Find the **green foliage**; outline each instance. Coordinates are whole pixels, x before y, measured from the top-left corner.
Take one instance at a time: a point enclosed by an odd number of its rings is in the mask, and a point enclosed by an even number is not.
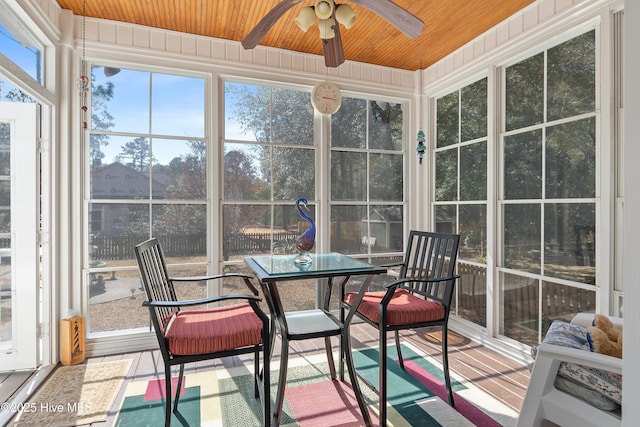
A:
[[[257,162],[251,162],[246,154],[243,159],[239,153],[225,154],[225,188],[225,196],[232,199],[243,193],[243,199],[268,200],[272,197],[277,200],[294,200],[302,195],[310,199],[315,198],[315,157],[308,148],[313,148],[313,112],[309,93],[291,89],[226,83],[225,88],[226,105],[232,108],[231,115],[241,127],[242,132],[253,135],[256,141],[263,144],[252,145],[250,149]],[[273,194],[265,193],[270,179],[272,184]],[[241,193],[231,193],[232,187],[237,191],[239,186],[243,188]],[[232,167],[243,166],[239,170]],[[253,186],[248,186],[246,182],[251,182]],[[234,180],[240,180],[237,184]]]
[[[21,103],[35,103],[36,101],[19,89],[14,87],[7,82],[0,78],[0,101],[12,102]],[[9,86],[10,90],[6,90],[5,86]]]
[[[224,198],[227,202],[223,208],[224,250],[225,257],[242,249],[234,249],[232,243],[240,235],[250,235],[249,228],[299,230],[298,217],[291,203],[299,197],[305,197],[311,201],[315,199],[316,177],[324,177],[330,172],[330,199],[336,201],[375,202],[383,210],[388,202],[401,203],[404,199],[404,114],[402,104],[343,97],[341,109],[331,117],[330,147],[319,147],[315,144],[326,144],[328,139],[314,134],[315,116],[308,91],[226,82],[225,87],[225,109],[230,122],[240,127],[240,137],[232,137],[232,125],[226,131],[224,177]],[[331,210],[332,235],[332,248],[343,251],[346,246],[334,246],[335,241],[347,246],[356,241],[359,248],[362,234],[362,221],[374,207],[368,206],[351,206],[337,214],[335,209]],[[330,170],[316,172],[317,156],[328,149]],[[357,230],[353,236],[345,234],[346,228]]]
[[[109,81],[103,85],[95,85],[96,78],[94,73],[92,73],[91,96],[91,129],[101,131],[108,131],[112,129],[115,124],[113,120],[113,116],[109,113],[108,104],[114,95],[114,87],[113,83]],[[89,150],[90,162],[93,168],[101,166],[105,156],[102,150],[103,147],[108,145],[110,136],[97,133],[91,133]]]
[[[150,167],[150,144],[146,137],[137,137],[125,144],[122,148],[121,153],[116,156],[116,161],[140,172],[148,172]]]
[[[153,170],[154,173],[163,173],[167,176],[166,181],[165,195],[167,199],[181,199],[206,200],[206,191],[207,187],[206,172],[206,142],[203,140],[193,140],[188,142],[191,152],[173,159],[168,166],[158,165],[152,158]]]
[[[580,265],[579,254],[585,251],[579,247],[580,230],[595,226],[594,204],[581,200],[595,197],[596,169],[596,118],[580,116],[595,113],[595,31],[593,30],[507,67],[504,74],[504,126],[507,134],[502,137],[501,156],[501,197],[505,202],[502,211],[504,265],[511,268],[540,273],[543,259],[546,274],[573,280],[569,275],[557,275],[558,265]],[[488,90],[486,77],[437,99],[435,201],[451,203],[435,207],[436,224],[444,229],[455,223],[455,228],[462,236],[465,255],[472,254],[482,257],[486,236],[485,205],[458,204],[459,201],[484,201],[487,196],[487,143],[481,139],[487,136],[487,108]],[[568,199],[576,199],[576,203],[556,203]],[[541,235],[546,241],[541,246]]]

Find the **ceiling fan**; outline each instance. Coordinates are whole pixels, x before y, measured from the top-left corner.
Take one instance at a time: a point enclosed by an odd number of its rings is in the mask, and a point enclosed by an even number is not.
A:
[[[339,26],[340,23],[347,29],[351,27],[355,21],[357,16],[348,4],[338,4],[333,0],[315,0],[314,6],[303,7],[295,20],[296,24],[305,32],[318,20],[318,24],[323,46],[326,67],[337,67],[345,61]],[[422,33],[424,25],[423,21],[403,8],[389,0],[349,0],[350,2],[358,4],[376,13],[410,38],[418,37]],[[258,23],[244,39],[241,43],[245,49],[254,49],[260,41],[277,20],[291,8],[303,0],[280,0]]]

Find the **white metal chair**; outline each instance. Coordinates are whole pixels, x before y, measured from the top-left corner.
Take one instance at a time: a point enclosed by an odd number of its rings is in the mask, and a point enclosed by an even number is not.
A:
[[[587,368],[592,368],[622,375],[622,359],[596,353],[583,349],[566,347],[543,341],[537,348],[537,353],[530,380],[518,421],[517,427],[539,427],[544,419],[562,426],[586,426],[597,427],[618,426],[622,425],[620,410],[612,411],[600,409],[581,398],[557,388],[555,384],[561,364],[565,362]],[[590,315],[578,315],[571,323],[586,326],[583,322],[594,317]]]

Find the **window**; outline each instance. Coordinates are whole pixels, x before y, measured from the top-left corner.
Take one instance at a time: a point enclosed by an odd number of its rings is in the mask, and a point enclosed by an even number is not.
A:
[[[9,12],[2,10],[4,6],[0,3],[0,10],[7,13],[4,15],[0,15],[0,53],[6,57],[40,84],[42,83],[42,53],[40,49],[35,47],[35,43],[32,39],[23,29],[20,25],[16,25],[17,20],[7,19],[2,23],[2,19],[10,17]],[[5,102],[28,103],[35,103],[35,101],[19,88],[15,86],[0,76],[0,101]],[[8,25],[12,23],[11,27],[2,25]]]
[[[295,238],[307,229],[308,223],[297,214],[294,205],[296,199],[303,197],[308,200],[308,215],[316,222],[316,147],[314,139],[314,115],[309,92],[296,89],[231,82],[225,82],[225,108],[223,201],[222,212],[222,255],[227,271],[238,268],[249,274],[242,261],[245,256],[259,254],[282,253],[295,253]],[[315,281],[296,286],[296,295],[293,302],[296,308],[312,308],[315,304]],[[317,240],[313,251],[317,251]]]
[[[404,164],[403,141],[403,104],[344,97],[341,109],[331,117],[331,148],[330,153],[331,181],[331,250],[349,254],[374,254],[403,252],[404,222]]]
[[[123,69],[110,69],[107,73],[103,66],[93,66],[91,78],[91,123],[86,143],[88,156],[88,281],[90,332],[95,333],[149,326],[148,311],[140,304],[144,299],[132,247],[154,235],[160,239],[172,273],[202,274],[206,272],[207,250],[207,184],[206,169],[207,149],[204,128],[204,80],[199,78]],[[206,290],[200,283],[179,287],[192,298],[205,295]],[[131,314],[127,316],[113,315],[118,312]]]
[[[224,174],[223,184],[224,197],[222,221],[224,233],[222,253],[225,261],[242,260],[245,255],[260,253],[270,253],[273,249],[291,244],[304,225],[292,205],[297,198],[303,197],[310,201],[311,218],[315,218],[315,150],[313,130],[313,113],[308,92],[298,90],[227,82],[225,86],[225,109]]]
[[[314,114],[309,92],[296,89],[231,82],[225,82],[225,121],[222,223],[223,232],[222,253],[227,270],[244,269],[243,258],[252,254],[295,253],[294,241],[309,225],[295,212],[294,203],[299,196],[309,200],[310,215],[320,230],[329,230],[329,241],[323,241],[323,232],[317,233],[315,250],[338,251],[347,254],[377,256],[380,262],[403,251],[404,221],[404,152],[403,141],[404,109],[402,104],[344,96],[340,110],[330,117]],[[314,307],[316,300],[316,282],[310,280],[307,286],[297,286],[289,307],[300,309]],[[329,207],[329,218],[321,218],[318,214],[322,205]],[[320,183],[329,189],[328,200],[318,193]],[[320,157],[328,159],[328,168],[317,169]],[[330,128],[329,135],[315,133],[314,128]]]
[[[596,86],[595,29],[568,41],[504,68],[504,109],[502,143],[502,185],[501,220],[503,225],[500,288],[500,334],[530,345],[537,343],[552,321],[559,318],[568,320],[579,311],[595,311],[596,245],[596,121],[595,90]]]
[[[486,272],[487,238],[487,79],[485,78],[436,99],[436,132],[434,209],[435,229],[440,232],[457,233],[461,235],[458,263],[458,272],[461,277],[456,287],[455,312],[459,317],[469,320],[482,326],[486,326],[487,291]]]
[[[46,325],[55,324],[48,321],[46,307],[50,306],[52,293],[50,272],[51,254],[48,239],[38,239],[51,233],[51,195],[48,186],[40,183],[50,182],[50,145],[52,140],[53,100],[61,98],[54,95],[52,85],[43,88],[45,69],[51,72],[49,82],[55,80],[54,61],[44,67],[44,42],[54,50],[46,36],[32,32],[36,27],[34,21],[19,12],[5,2],[0,3],[0,198],[0,297],[2,305],[0,312],[0,364],[6,369],[29,369],[52,362],[50,335]],[[44,326],[40,332],[38,325]]]
[[[26,32],[17,19],[12,19],[12,15],[0,4],[0,9],[3,13],[2,19],[0,19],[0,52],[17,65],[37,82],[42,84],[42,50],[36,43],[31,35]],[[12,90],[17,91],[12,85],[6,91]],[[0,94],[2,94],[2,88],[0,85]]]
[[[616,199],[615,206],[615,215],[614,256],[615,260],[614,281],[614,292],[613,296],[614,304],[613,314],[619,316],[623,315],[622,263],[623,221],[624,189],[624,154],[623,139],[624,131],[623,127],[624,107],[624,74],[623,47],[624,10],[613,13],[613,59],[612,64],[614,79],[613,108],[614,126],[615,156],[616,161],[615,166],[615,195]]]

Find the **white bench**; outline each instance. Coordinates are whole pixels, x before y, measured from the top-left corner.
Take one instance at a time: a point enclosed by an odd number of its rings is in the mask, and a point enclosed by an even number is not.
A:
[[[580,342],[586,341],[586,327],[591,326],[594,314],[577,314],[569,325],[565,323],[556,325],[558,334],[555,333],[553,324],[542,343],[537,347],[536,356],[530,380],[517,424],[518,427],[526,427],[539,426],[544,419],[561,426],[618,427],[622,425],[620,409],[614,410],[600,409],[587,401],[578,393],[570,393],[555,387],[559,369],[564,365],[566,370],[571,373],[579,369],[604,371],[606,377],[622,375],[622,359],[592,352]],[[622,324],[622,318],[609,317],[613,323]],[[615,390],[621,397],[621,383]],[[571,345],[572,335],[576,345]],[[609,387],[608,392],[614,392]]]

